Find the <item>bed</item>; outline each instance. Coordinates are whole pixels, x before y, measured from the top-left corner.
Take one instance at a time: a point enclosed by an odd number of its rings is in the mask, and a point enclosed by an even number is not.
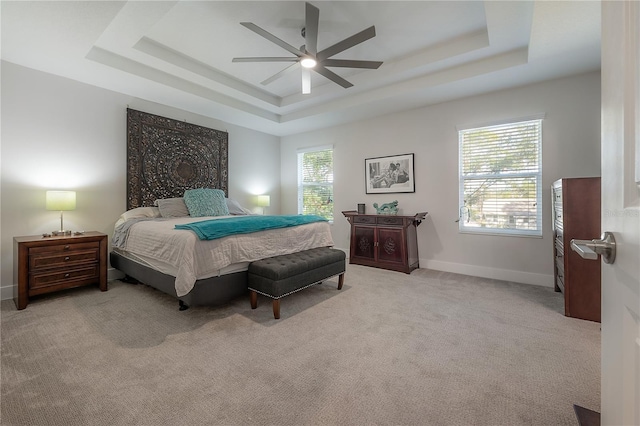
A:
[[[216,305],[225,303],[248,292],[247,271],[250,262],[272,256],[294,253],[312,248],[334,246],[328,222],[320,221],[276,229],[259,230],[254,232],[227,236],[213,240],[201,240],[195,231],[175,227],[193,222],[218,221],[248,215],[248,211],[228,197],[228,133],[142,112],[127,109],[127,208],[115,224],[110,261],[112,266],[137,281],[155,288],[177,298],[182,310],[190,306]],[[195,218],[187,206],[190,195],[199,191],[217,191],[216,197],[223,196],[224,203],[219,198],[215,215],[197,214]]]

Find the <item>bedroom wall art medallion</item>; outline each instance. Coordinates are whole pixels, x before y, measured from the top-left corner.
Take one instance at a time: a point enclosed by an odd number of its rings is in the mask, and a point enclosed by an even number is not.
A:
[[[152,205],[156,199],[164,198],[181,197],[186,189],[209,188],[222,189],[228,196],[228,133],[127,108],[127,209]]]
[[[367,194],[384,193],[394,193],[415,192],[414,171],[414,153],[408,154],[371,158],[365,159],[365,185]]]
[[[178,177],[184,181],[188,181],[192,179],[196,174],[196,170],[191,163],[187,162],[182,159],[180,159],[175,169],[175,173]]]

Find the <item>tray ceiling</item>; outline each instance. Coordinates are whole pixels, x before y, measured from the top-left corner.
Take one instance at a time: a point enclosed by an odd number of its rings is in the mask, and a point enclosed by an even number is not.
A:
[[[241,26],[239,22],[252,22],[295,47],[305,44],[300,32],[304,24],[305,4],[298,1],[201,1],[59,2],[1,1],[3,60],[272,134],[287,135],[501,89],[600,69],[600,3],[596,1],[467,1],[311,1],[320,11],[318,47],[319,51],[374,24],[377,36],[334,57],[340,58],[384,61],[378,70],[331,69],[355,85],[347,90],[312,72],[312,94],[302,96],[299,69],[266,86],[259,83],[290,64],[286,63],[232,63],[233,56],[289,56],[288,52]]]

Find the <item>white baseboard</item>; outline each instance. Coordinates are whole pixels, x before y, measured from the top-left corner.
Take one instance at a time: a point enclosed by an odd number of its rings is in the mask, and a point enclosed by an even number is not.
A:
[[[554,276],[551,275],[525,272],[521,271],[502,269],[473,265],[455,263],[424,259],[420,259],[420,264],[421,268],[431,269],[440,271],[500,280],[541,286],[550,287],[554,287]]]
[[[502,269],[473,265],[455,263],[424,259],[419,259],[420,267],[440,271],[493,279],[549,287],[554,287],[554,275],[532,273],[520,271]],[[346,252],[348,262],[350,249],[341,249]]]
[[[119,279],[121,279],[125,277],[124,273],[114,268],[109,268],[107,272],[108,277],[108,281]]]
[[[0,300],[9,300],[13,299],[13,291],[14,285],[4,286],[0,287]],[[109,268],[107,272],[107,277],[108,281],[122,278],[126,275],[120,271],[114,268]]]
[[[9,286],[4,286],[0,287],[0,300],[9,300],[13,299],[13,285]]]
[[[440,271],[500,280],[550,287],[554,286],[554,275],[541,274],[479,266],[432,260],[420,259],[420,266],[424,268]],[[13,286],[4,286],[0,288],[0,300],[9,300],[13,298]],[[125,277],[122,272],[113,268],[108,268],[108,280],[119,279]],[[347,253],[347,260],[349,255],[349,249],[341,249]]]

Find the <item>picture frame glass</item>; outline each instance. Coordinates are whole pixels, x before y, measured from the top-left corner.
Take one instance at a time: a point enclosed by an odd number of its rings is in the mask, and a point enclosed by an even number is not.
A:
[[[414,171],[414,153],[406,154],[365,159],[365,182],[367,194],[382,193],[392,193],[415,192]]]

